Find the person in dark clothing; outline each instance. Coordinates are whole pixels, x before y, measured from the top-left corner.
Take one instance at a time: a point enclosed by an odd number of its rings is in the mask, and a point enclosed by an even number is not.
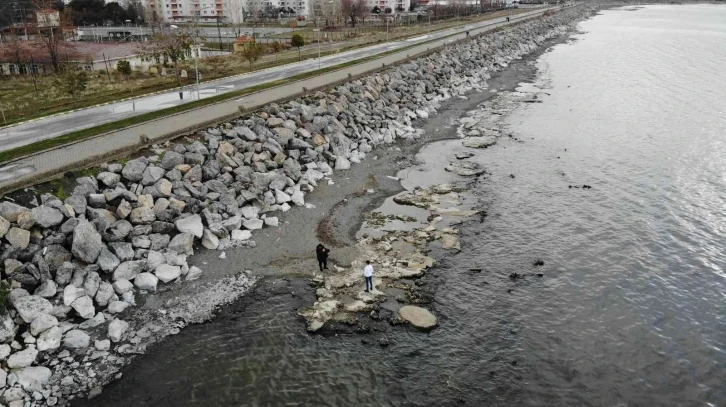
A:
[[[506,19],[509,24],[510,21],[510,17],[507,17]]]
[[[316,254],[319,265],[320,271],[323,271],[323,269],[328,269],[327,264],[327,260],[330,250],[327,248],[322,244],[318,244],[316,248]]]

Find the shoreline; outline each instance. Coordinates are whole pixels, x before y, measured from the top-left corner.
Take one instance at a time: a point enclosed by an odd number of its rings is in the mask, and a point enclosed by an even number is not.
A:
[[[426,136],[413,144],[398,145],[376,152],[376,159],[367,159],[343,175],[336,173],[332,178],[334,183],[307,196],[307,201],[316,205],[316,209],[304,211],[308,216],[303,220],[292,212],[283,225],[289,232],[281,236],[269,233],[262,238],[255,238],[259,246],[242,251],[244,261],[256,264],[253,275],[260,279],[250,291],[222,310],[212,323],[218,318],[222,321],[266,301],[273,297],[286,296],[285,305],[293,313],[315,300],[315,291],[308,285],[318,270],[313,254],[313,247],[302,232],[306,224],[308,230],[323,236],[322,241],[327,244],[334,243],[329,264],[348,267],[358,253],[354,246],[356,242],[355,235],[364,224],[364,213],[382,206],[385,202],[406,189],[396,179],[401,170],[410,170],[414,163],[409,157],[416,157],[423,148],[437,142],[458,140],[458,119],[484,102],[497,98],[500,91],[514,91],[521,82],[533,79],[537,68],[531,63],[552,47],[569,39],[569,32],[546,42],[540,49],[516,61],[488,81],[486,91],[468,93],[465,99],[452,99],[444,103],[438,113],[422,123]],[[117,380],[108,385],[97,399],[90,401],[77,400],[76,406],[90,406],[118,403],[128,391],[144,384],[136,373],[145,361],[134,361],[122,370],[126,379]],[[360,325],[343,322],[331,323],[317,334],[326,337],[363,333],[364,344],[379,344],[389,329],[401,329],[383,319],[364,321],[370,330],[363,332],[358,329]],[[190,263],[201,264],[211,269],[224,269],[227,262],[235,258],[218,259],[214,251],[207,251],[191,258]],[[438,277],[435,270],[418,278],[422,282],[417,288],[425,298],[436,291]],[[273,241],[294,249],[291,255],[275,256],[261,247],[268,247]],[[164,359],[164,341],[148,349],[155,359]],[[155,398],[150,388],[139,392],[151,399]],[[373,188],[375,193],[360,193]],[[309,219],[311,212],[315,213],[314,220]],[[289,264],[292,259],[296,265]],[[309,272],[300,272],[302,268]]]
[[[191,283],[159,285],[158,291],[154,282],[154,295],[148,295],[141,291],[139,297],[125,295],[123,298],[124,308],[134,304],[139,305],[138,311],[118,314],[125,319],[123,321],[112,315],[99,313],[101,319],[100,323],[91,322],[82,324],[82,328],[87,330],[97,340],[104,337],[106,328],[102,321],[112,320],[108,335],[117,338],[113,341],[121,343],[112,350],[118,355],[108,351],[108,345],[95,343],[95,350],[87,345],[80,346],[80,350],[70,352],[66,348],[54,357],[53,352],[41,354],[41,365],[51,366],[55,372],[51,377],[45,377],[47,371],[50,376],[50,369],[43,367],[42,377],[34,378],[30,386],[34,389],[44,389],[47,395],[37,392],[38,396],[32,395],[37,401],[48,399],[48,405],[63,404],[89,392],[89,397],[94,397],[101,393],[101,386],[119,378],[118,372],[120,368],[134,359],[134,355],[146,353],[147,347],[169,335],[177,335],[180,329],[189,324],[200,323],[209,319],[218,311],[221,306],[234,300],[248,290],[255,279],[266,276],[312,277],[313,273],[302,272],[299,270],[315,270],[316,263],[311,255],[314,246],[310,237],[321,233],[323,240],[346,245],[354,240],[354,233],[359,220],[354,214],[359,214],[374,207],[388,197],[401,190],[401,186],[397,181],[384,174],[402,164],[409,164],[408,158],[415,154],[422,146],[436,140],[436,137],[424,140],[420,138],[421,133],[411,127],[411,116],[425,118],[431,114],[433,119],[442,104],[459,94],[464,93],[476,88],[469,79],[463,80],[459,79],[459,83],[451,85],[460,87],[449,95],[449,90],[438,91],[425,102],[426,108],[410,112],[408,116],[402,116],[400,111],[396,116],[404,122],[383,130],[382,134],[378,135],[378,143],[392,145],[384,149],[370,149],[368,142],[359,143],[356,149],[349,146],[343,147],[330,143],[331,148],[337,153],[331,157],[329,152],[325,151],[319,154],[326,157],[326,161],[333,161],[337,170],[349,169],[351,162],[363,161],[344,173],[337,172],[329,179],[315,175],[321,171],[311,172],[316,179],[308,177],[309,182],[298,184],[295,189],[291,186],[280,196],[281,190],[277,190],[277,199],[271,191],[264,193],[264,200],[273,199],[266,204],[286,212],[290,207],[287,203],[291,195],[300,194],[306,201],[296,210],[303,210],[302,205],[306,208],[306,216],[295,216],[295,210],[289,214],[294,216],[283,215],[284,223],[279,227],[279,218],[267,217],[258,218],[255,212],[254,219],[248,218],[250,227],[245,223],[246,229],[255,229],[254,241],[245,241],[241,244],[235,244],[227,238],[215,238],[205,227],[202,242],[207,248],[215,248],[219,250],[202,250],[192,257],[184,258],[181,268],[186,268],[186,273],[202,273],[198,269],[205,270],[200,281]],[[342,247],[338,249],[334,248],[330,262],[349,268],[357,256],[356,250],[349,247]],[[215,142],[216,138],[230,130],[232,126],[222,126],[217,129],[211,129],[206,138],[214,148],[235,149],[226,142]],[[4,400],[11,405],[28,399],[29,395],[18,386],[11,388],[20,390],[5,390]],[[18,300],[25,297],[32,298],[27,291],[17,288],[11,295],[14,307],[20,306]],[[74,323],[64,321],[62,327],[57,329],[62,333],[80,331]],[[470,47],[473,43],[465,43],[441,52],[445,54]],[[24,336],[27,349],[34,349],[35,338],[28,334]],[[507,66],[505,55],[496,55],[493,64]],[[406,72],[408,66],[416,66],[414,61],[404,66],[391,68],[392,72]],[[512,31],[521,30],[539,24],[538,21],[513,27]],[[71,308],[79,313],[86,310],[73,302],[77,295],[69,302],[75,304],[62,314],[69,313]],[[185,221],[181,225],[177,223],[180,233],[188,227],[184,224],[196,215],[178,218]],[[492,35],[500,35],[499,45],[506,44],[500,37],[513,37],[512,32],[504,31]],[[395,137],[407,139],[406,148],[392,143]],[[351,87],[360,86],[361,80],[356,80],[351,84],[341,85],[342,89],[350,91]],[[550,35],[557,33],[562,34],[562,27],[550,26]],[[268,117],[279,110],[279,106],[271,106],[268,112],[263,113]],[[139,206],[138,216],[147,216],[145,206]],[[438,54],[422,59],[419,63],[442,57]],[[380,92],[383,84],[373,85],[369,82],[368,86],[380,86],[378,91],[371,88],[365,92]],[[228,164],[229,157],[217,154],[218,159]],[[370,199],[361,201],[356,198],[362,195],[370,194]],[[165,278],[167,269],[162,274],[158,268],[156,272],[158,278]],[[76,287],[82,286],[86,289],[88,284],[82,278]],[[257,230],[257,222],[267,224],[267,228]],[[124,168],[124,176],[128,175],[126,169],[136,164],[129,162]],[[585,17],[590,10],[580,10],[579,17]],[[17,373],[26,376],[30,374],[30,370],[25,369]],[[375,78],[381,78],[379,73],[370,78],[363,78],[371,82]],[[246,246],[246,250],[233,250],[235,246]],[[317,228],[323,220],[329,227]],[[279,255],[281,246],[286,251],[282,258]],[[371,173],[366,171],[366,167],[377,173],[371,178]],[[320,191],[310,194],[301,193],[302,187],[307,193],[316,190]],[[38,220],[42,222],[44,213],[40,211]],[[276,127],[280,134],[285,134],[282,127]],[[52,202],[52,198],[44,197],[43,202]],[[313,170],[318,166],[308,167],[308,174]],[[471,101],[468,106],[475,106],[478,102]],[[537,51],[533,44],[528,51]],[[332,173],[329,166],[323,173]],[[67,292],[59,297],[65,301]],[[64,342],[67,348],[69,343],[67,337]],[[209,221],[209,227],[214,228],[213,222]],[[93,272],[85,271],[82,277]],[[529,35],[538,35],[530,30]],[[149,251],[141,251],[144,256]],[[115,280],[118,269],[113,274]],[[521,47],[517,52],[524,53]],[[186,172],[194,169],[187,167]],[[139,279],[135,283],[139,288]],[[487,73],[485,81],[490,78]],[[236,145],[241,149],[242,143]],[[65,209],[70,211],[67,203]],[[74,256],[78,251],[74,248]],[[333,216],[328,216],[332,210]],[[136,272],[130,278],[136,277]],[[26,390],[32,389],[26,385]],[[176,279],[171,278],[169,283]],[[198,248],[198,243],[193,245]]]

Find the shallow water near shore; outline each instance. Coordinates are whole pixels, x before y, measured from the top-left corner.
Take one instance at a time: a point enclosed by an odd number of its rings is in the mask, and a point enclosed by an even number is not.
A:
[[[506,132],[514,135],[472,157],[491,173],[473,188],[488,216],[462,227],[462,253],[445,257],[425,279],[436,291],[431,309],[440,317],[440,327],[427,335],[400,326],[365,335],[309,336],[292,308],[306,305],[314,296],[304,279],[269,280],[213,322],[188,328],[154,348],[132,366],[126,378],[110,386],[92,405],[406,406],[493,405],[721,405],[726,403],[725,267],[723,256],[726,158],[726,79],[721,74],[726,56],[726,8],[721,6],[647,6],[636,11],[612,10],[582,24],[575,41],[558,45],[538,59],[539,76],[533,85],[520,86],[521,94],[502,95],[503,100],[529,100],[506,118]],[[418,156],[432,177],[412,167],[403,185],[449,176],[432,167],[450,161],[461,143],[450,139],[426,146]],[[461,111],[452,107],[432,121],[444,124]],[[384,335],[392,345],[382,349],[375,341]],[[439,130],[455,136],[456,126]],[[513,272],[525,275],[524,279],[509,279]],[[472,101],[458,101],[454,105],[469,106]]]

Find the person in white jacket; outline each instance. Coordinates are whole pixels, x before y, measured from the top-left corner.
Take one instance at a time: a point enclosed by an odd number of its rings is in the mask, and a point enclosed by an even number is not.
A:
[[[374,271],[374,269],[369,260],[367,260],[366,263],[364,270],[365,283],[366,287],[365,292],[368,292],[373,291],[373,284],[372,280]]]

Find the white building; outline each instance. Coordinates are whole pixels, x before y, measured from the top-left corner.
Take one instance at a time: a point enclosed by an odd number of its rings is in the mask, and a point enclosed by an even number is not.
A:
[[[385,11],[389,7],[394,13],[398,11],[408,11],[411,4],[411,0],[368,0],[368,5],[371,10],[377,5],[381,11]]]
[[[145,5],[148,21],[154,20],[167,22],[194,21],[209,22],[218,19],[222,22],[241,23],[243,20],[243,0],[145,0]]]
[[[307,17],[311,15],[311,7],[310,3],[314,0],[244,0],[244,4],[245,12],[260,17],[265,9],[273,9],[278,10],[281,8],[289,8],[294,10],[296,16],[305,16]]]

